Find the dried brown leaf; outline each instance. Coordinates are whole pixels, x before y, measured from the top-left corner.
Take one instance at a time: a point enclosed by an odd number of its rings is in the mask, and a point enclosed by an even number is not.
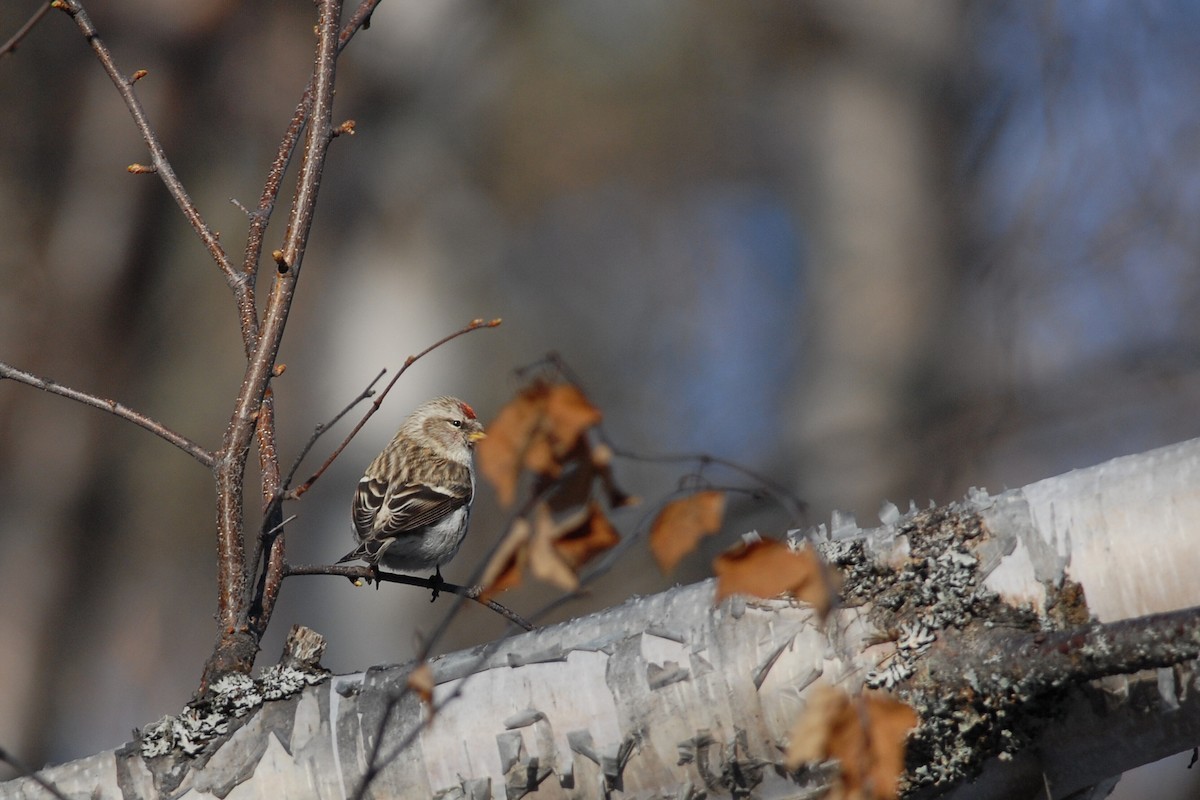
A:
[[[526,518],[518,518],[514,523],[491,557],[481,576],[480,583],[485,588],[480,597],[485,601],[506,590],[520,585],[522,573],[528,557],[529,542],[532,532],[532,527]]]
[[[912,708],[884,694],[871,692],[855,700],[840,689],[824,686],[809,691],[808,704],[792,730],[786,757],[787,768],[794,770],[806,763],[818,763],[831,759],[839,761],[841,787],[849,796],[869,797],[875,800],[891,800],[897,796],[897,782],[904,769],[905,742],[908,734],[918,723],[917,714]]]
[[[549,507],[544,503],[538,505],[534,513],[533,535],[529,546],[529,566],[532,573],[537,579],[556,586],[566,591],[572,591],[578,587],[578,579],[574,569],[566,563],[555,549],[555,542],[561,530],[555,523]]]
[[[805,696],[805,708],[795,722],[790,734],[785,763],[789,770],[794,770],[805,764],[817,764],[830,757],[830,742],[834,728],[850,704],[850,697],[843,691],[827,685],[819,685],[812,688]]]
[[[869,750],[871,758],[870,783],[877,799],[888,800],[897,796],[897,782],[904,769],[905,749],[908,734],[918,725],[919,717],[913,708],[889,696],[880,693],[870,692],[863,696],[869,723]]]
[[[586,398],[578,388],[570,384],[551,384],[540,380],[532,383],[502,409],[496,419],[487,429],[488,436],[476,447],[480,471],[495,487],[501,503],[506,506],[512,504],[522,467],[547,478],[557,478],[586,431],[600,422],[602,415]]]
[[[571,461],[585,431],[600,422],[602,415],[586,398],[578,388],[570,384],[549,384],[539,381],[527,388],[524,393],[537,405],[539,415],[530,431],[523,456],[523,466],[535,474],[551,479],[558,478],[566,462]],[[578,449],[580,457],[587,449]]]
[[[433,693],[435,684],[432,670],[428,663],[422,663],[409,674],[406,682],[408,687],[415,692],[432,712]]]
[[[555,550],[568,565],[576,572],[598,555],[614,547],[620,540],[620,536],[598,504],[590,503],[586,517],[579,524],[563,530],[554,543]]]
[[[556,521],[549,504],[542,503],[534,511],[533,533],[528,547],[530,572],[538,579],[567,591],[574,591],[579,585],[578,575],[579,569],[597,555],[613,547],[619,540],[619,536],[598,504],[591,503]]]
[[[705,491],[672,502],[666,505],[658,515],[651,528],[649,540],[651,550],[662,572],[668,575],[683,557],[694,550],[701,539],[719,531],[723,516],[725,500],[724,493],[716,491]]]
[[[502,505],[509,506],[515,497],[523,456],[541,416],[542,399],[534,393],[524,391],[503,407],[495,419],[487,428],[487,437],[476,445],[476,457],[481,474],[491,482]]]
[[[794,551],[785,543],[770,538],[750,543],[740,543],[714,560],[713,570],[718,579],[715,603],[735,594],[742,594],[765,598],[772,598],[787,593],[798,599],[811,604],[823,615],[828,611],[831,591],[823,577],[822,565],[817,555],[807,547]]]
[[[550,386],[546,402],[546,413],[549,424],[548,434],[555,456],[560,458],[572,450],[582,434],[602,420],[602,413],[587,400],[586,396],[575,385],[563,383]]]
[[[575,449],[565,460],[563,472],[556,479],[542,478],[546,485],[535,485],[535,490],[541,493],[556,514],[568,513],[587,505],[591,498],[597,475],[590,462],[587,439],[583,439],[577,445]]]

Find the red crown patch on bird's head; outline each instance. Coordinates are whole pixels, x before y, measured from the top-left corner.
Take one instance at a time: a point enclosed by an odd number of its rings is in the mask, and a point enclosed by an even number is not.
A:
[[[460,402],[460,407],[465,416],[469,419],[473,420],[477,418],[475,413],[472,407],[468,404],[464,402]]]

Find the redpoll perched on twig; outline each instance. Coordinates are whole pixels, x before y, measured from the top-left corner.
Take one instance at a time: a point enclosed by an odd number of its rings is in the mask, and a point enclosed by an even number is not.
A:
[[[486,435],[471,406],[456,398],[443,396],[422,404],[405,420],[391,442],[370,465],[358,485],[353,506],[353,526],[360,545],[337,563],[359,559],[406,573],[435,568],[437,581],[441,582],[440,567],[454,557],[465,539],[474,489],[473,445]]]

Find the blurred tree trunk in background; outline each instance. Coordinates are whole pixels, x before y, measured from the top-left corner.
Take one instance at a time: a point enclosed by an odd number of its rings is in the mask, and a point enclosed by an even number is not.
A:
[[[953,76],[965,72],[971,53],[964,45],[965,19],[961,3],[908,1],[881,6],[856,1],[809,4],[812,28],[823,33],[821,45],[806,49],[807,63],[782,75],[773,110],[781,135],[794,141],[797,154],[787,174],[810,230],[810,294],[797,314],[809,339],[803,370],[795,375],[794,410],[788,428],[802,493],[835,508],[874,514],[882,497],[906,501],[919,466],[916,436],[906,435],[922,404],[933,398],[916,384],[923,371],[934,369],[935,342],[944,324],[941,305],[951,284],[960,224],[956,210],[962,199],[950,178],[947,157],[955,151],[961,112],[952,94]]]

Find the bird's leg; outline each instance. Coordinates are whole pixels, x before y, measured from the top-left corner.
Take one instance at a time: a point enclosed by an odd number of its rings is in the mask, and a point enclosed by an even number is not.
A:
[[[378,591],[381,584],[379,577],[380,571],[377,562],[370,562],[369,567],[372,577],[368,580],[373,580],[376,590]]]
[[[444,582],[440,572],[440,566],[435,568],[435,575],[430,578],[434,585],[432,591],[431,603],[435,602],[438,598],[441,590],[441,586]]]

